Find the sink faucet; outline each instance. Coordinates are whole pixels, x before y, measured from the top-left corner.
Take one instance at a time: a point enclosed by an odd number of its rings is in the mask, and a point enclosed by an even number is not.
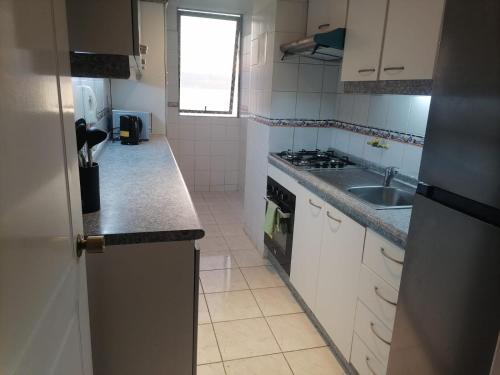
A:
[[[395,167],[387,167],[385,170],[384,180],[383,185],[386,187],[390,186],[391,183],[393,179],[398,173],[397,168]]]

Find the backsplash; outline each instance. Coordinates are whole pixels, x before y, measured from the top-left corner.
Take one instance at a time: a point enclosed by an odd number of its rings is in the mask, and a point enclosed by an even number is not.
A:
[[[95,126],[103,130],[108,131],[109,121],[110,117],[111,99],[109,79],[101,78],[77,78],[73,77],[72,82],[74,98],[74,113],[75,121],[80,118],[85,118],[88,124]]]

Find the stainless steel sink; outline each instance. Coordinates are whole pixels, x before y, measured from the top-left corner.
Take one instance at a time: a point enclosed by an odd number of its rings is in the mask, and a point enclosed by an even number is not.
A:
[[[408,208],[412,207],[414,197],[413,193],[395,187],[373,186],[362,186],[358,187],[353,187],[348,189],[348,192],[365,201],[374,205],[378,209],[404,208]]]

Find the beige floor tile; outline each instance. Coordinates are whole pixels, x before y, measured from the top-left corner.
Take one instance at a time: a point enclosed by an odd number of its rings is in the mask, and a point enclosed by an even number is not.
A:
[[[201,252],[206,252],[206,251],[210,252],[217,251],[225,251],[229,250],[229,248],[224,238],[222,237],[207,237],[199,240],[198,241],[199,247]]]
[[[198,309],[198,324],[204,324],[211,323],[210,317],[208,309],[205,298],[203,294],[199,294]]]
[[[284,353],[285,356],[295,375],[344,375],[345,373],[331,352],[329,348],[325,347],[324,348],[320,348]]]
[[[200,278],[202,282],[204,293],[211,293],[228,291],[243,290],[248,289],[248,285],[239,269],[227,269],[223,270],[201,271],[200,274]]]
[[[238,214],[232,213],[215,213],[214,215],[216,223],[220,225],[224,224],[228,224],[241,223],[242,221],[242,216]]]
[[[204,293],[203,288],[201,283],[201,279],[199,282],[199,294],[203,294]]]
[[[282,350],[287,351],[298,350],[319,347],[326,345],[324,341],[308,318],[304,313],[297,314],[274,316],[266,318],[272,331],[276,338]]]
[[[255,247],[251,241],[246,235],[228,236],[226,234],[225,238],[228,245],[231,250],[248,250],[255,249]]]
[[[209,212],[198,212],[198,217],[202,225],[216,224],[216,222],[214,216]]]
[[[209,364],[197,366],[197,375],[226,375],[225,372],[223,365],[221,362],[217,363]]]
[[[248,289],[243,291],[237,291],[211,294],[207,294],[206,298],[211,317],[213,322],[217,322],[251,318],[263,316],[252,294]]]
[[[262,255],[256,250],[232,250],[232,254],[236,260],[237,264],[241,267],[250,267],[259,266],[270,265],[269,260]]]
[[[219,225],[220,231],[224,236],[246,236],[241,224],[239,223],[235,223],[237,224],[221,224]]]
[[[238,265],[234,258],[228,250],[225,251],[201,252],[200,257],[200,271],[209,270],[218,270],[230,268],[237,268]]]
[[[204,364],[209,363],[220,362],[221,358],[214,332],[213,328],[211,324],[198,325],[198,349],[197,354],[198,360],[198,364]]]
[[[276,353],[281,352],[264,318],[256,318],[250,319],[227,322],[215,323],[214,327],[221,352],[224,361]]]
[[[296,301],[292,294],[287,287],[278,287],[276,288],[271,288],[257,289],[253,290],[253,293],[257,302],[265,316],[280,315],[285,314],[298,313],[303,311],[299,304]]]
[[[285,285],[278,274],[274,267],[270,266],[263,266],[261,267],[255,267],[243,268],[241,269],[251,289],[273,287],[279,287]]]
[[[225,362],[226,375],[293,375],[282,353],[272,355],[249,358]]]
[[[203,228],[205,232],[205,237],[203,238],[220,237],[222,236],[222,231],[221,233],[219,226],[216,224],[206,224],[208,225],[203,225]]]

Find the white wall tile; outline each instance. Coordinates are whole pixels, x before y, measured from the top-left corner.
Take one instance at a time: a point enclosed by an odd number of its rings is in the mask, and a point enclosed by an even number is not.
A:
[[[388,106],[389,102],[386,95],[372,95],[370,99],[370,105],[368,119],[368,125],[372,127],[380,128],[381,129],[385,129],[387,120]]]
[[[297,101],[297,92],[272,92],[271,107],[271,117],[274,118],[288,119],[295,118],[295,109]]]
[[[280,152],[285,150],[292,149],[293,143],[293,139],[294,127],[271,127],[270,129],[269,152]]]
[[[210,184],[211,186],[216,185],[224,185],[225,181],[225,174],[224,170],[211,170],[210,177]]]
[[[343,152],[349,153],[350,132],[342,130],[338,130],[336,133],[335,141],[333,145],[333,147]]]
[[[383,149],[371,146],[367,144],[364,149],[363,159],[379,165],[381,165],[382,155],[384,151]],[[373,138],[368,137],[367,141],[371,140]]]
[[[323,120],[331,120],[337,118],[337,94],[331,93],[323,93],[321,96],[320,119]]]
[[[303,119],[319,119],[321,102],[321,93],[308,93],[298,92],[297,95],[296,118]]]
[[[322,91],[323,81],[323,73],[324,65],[299,64],[299,70],[298,91],[303,92],[313,92],[318,93]]]
[[[278,91],[297,91],[298,73],[299,64],[278,63],[274,63],[273,84],[273,90]]]
[[[403,173],[414,177],[418,177],[422,154],[422,148],[417,146],[409,145],[405,147],[405,149],[403,157],[402,170]]]
[[[315,149],[317,144],[318,134],[318,128],[302,127],[295,127],[293,137],[293,150],[296,151],[303,149]]]
[[[332,139],[333,129],[331,128],[319,128],[318,130],[318,134],[317,139],[318,139],[316,147],[321,150],[326,150],[332,146]]]
[[[340,101],[339,106],[337,113],[338,120],[346,122],[351,122],[352,120],[353,111],[354,103],[354,95],[350,94],[341,94],[336,97],[340,97]]]
[[[370,95],[365,95],[359,94],[354,96],[354,101],[352,119],[352,123],[363,125],[367,125],[368,121],[368,116],[370,104]]]
[[[408,132],[417,135],[424,136],[426,131],[431,97],[429,96],[413,96],[411,99],[410,115],[409,116]]]
[[[392,141],[388,140],[387,143],[388,149],[383,150],[381,159],[380,164],[385,167],[393,167],[402,168],[403,158],[404,152],[406,147],[408,146],[399,142]]]
[[[210,155],[210,141],[206,141],[208,140],[204,141],[194,141],[194,151],[195,155],[202,156],[206,156]]]
[[[324,69],[323,88],[323,92],[332,93],[336,93],[339,79],[339,72],[340,68],[337,66],[333,66],[325,65]]]
[[[210,169],[210,158],[204,155],[202,156],[195,156],[195,171],[209,171]]]
[[[216,155],[212,156],[211,154],[210,159],[210,168],[211,172],[216,171],[224,171],[225,169],[225,157],[222,155]]]
[[[351,132],[349,137],[349,141],[348,152],[350,154],[358,157],[362,157],[364,154],[364,149],[367,144],[367,136],[362,134],[359,134]]]
[[[407,132],[410,109],[410,101],[411,97],[407,95],[389,95],[388,98],[389,102],[386,129],[402,132]]]

